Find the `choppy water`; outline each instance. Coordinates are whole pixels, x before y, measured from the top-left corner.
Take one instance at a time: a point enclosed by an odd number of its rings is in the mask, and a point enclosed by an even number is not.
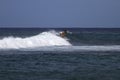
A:
[[[58,36],[57,36],[56,32],[58,32],[65,29],[53,29],[51,30],[55,30],[55,33],[51,32],[53,34],[48,36],[49,33],[45,34],[41,34],[43,32],[49,32],[47,31],[51,29],[14,29],[0,29],[0,80],[119,80],[120,78],[119,76],[120,72],[120,29],[68,29],[72,34],[67,35],[67,40]],[[29,40],[31,44],[32,43],[32,45],[26,44]],[[42,45],[42,47],[40,42],[36,42],[41,39]],[[68,45],[63,45],[63,42]],[[25,41],[27,41],[23,44],[21,43]],[[53,41],[56,43],[51,43]],[[40,36],[44,35],[44,37]],[[33,43],[36,43],[36,45],[34,44]],[[50,38],[55,38],[53,39]],[[48,41],[46,42],[43,41]]]

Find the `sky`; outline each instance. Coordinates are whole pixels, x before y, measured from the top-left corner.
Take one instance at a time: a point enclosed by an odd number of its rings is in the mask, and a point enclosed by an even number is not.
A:
[[[120,0],[0,0],[0,27],[43,27],[41,28],[50,27],[78,27],[83,28],[100,27],[113,28],[115,27],[120,28]]]

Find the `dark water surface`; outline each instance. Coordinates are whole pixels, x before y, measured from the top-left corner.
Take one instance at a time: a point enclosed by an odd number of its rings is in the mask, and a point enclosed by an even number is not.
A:
[[[119,73],[120,75],[120,56],[119,52],[88,52],[79,52],[67,53],[51,52],[43,52],[37,51],[31,52],[15,51],[11,51],[10,54],[4,55],[0,55],[0,80],[119,80],[120,78]],[[7,53],[3,51],[2,53]],[[30,54],[25,54],[28,53]],[[16,54],[17,53],[19,54]]]

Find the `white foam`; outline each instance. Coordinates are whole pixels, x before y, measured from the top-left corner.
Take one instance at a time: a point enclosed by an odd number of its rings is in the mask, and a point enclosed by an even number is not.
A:
[[[56,46],[58,47],[54,46],[51,47],[47,46],[49,47],[44,47],[32,48],[24,49],[20,49],[20,51],[50,51],[57,52],[55,51],[60,52],[64,52],[62,51],[67,52],[74,52],[79,51],[77,52],[86,51],[120,51],[120,45],[98,45],[94,46],[92,45],[90,46]]]
[[[120,51],[120,45],[99,45],[93,46],[95,45],[91,46],[75,46],[71,47],[73,50],[78,51]]]
[[[57,36],[57,32],[53,31],[49,32],[44,32],[39,34],[35,36],[25,38],[15,37],[6,37],[0,40],[0,49],[13,49],[28,48],[40,47],[47,46],[70,46],[71,44],[65,39],[59,36]]]

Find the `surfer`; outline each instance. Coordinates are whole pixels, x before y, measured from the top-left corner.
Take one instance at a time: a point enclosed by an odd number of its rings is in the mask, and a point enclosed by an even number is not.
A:
[[[63,30],[65,31],[60,32],[60,36],[63,37],[65,37],[67,35],[68,31],[67,30]]]

